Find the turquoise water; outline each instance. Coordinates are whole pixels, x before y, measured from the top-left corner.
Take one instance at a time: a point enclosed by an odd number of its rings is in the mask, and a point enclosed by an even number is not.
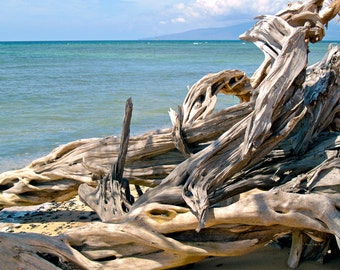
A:
[[[76,41],[72,42],[0,42],[0,164],[0,172],[25,166],[35,159],[47,154],[58,145],[85,138],[119,135],[123,116],[126,98],[132,97],[134,107],[131,128],[132,136],[146,131],[171,126],[168,114],[169,106],[175,109],[182,103],[187,91],[187,85],[192,85],[204,75],[226,69],[236,69],[243,70],[250,76],[260,64],[263,59],[262,52],[251,43],[245,43],[238,41],[202,41],[198,42],[188,41]],[[328,43],[320,43],[311,47],[310,63],[320,60],[327,48]],[[226,107],[239,102],[235,97],[220,98],[219,107]]]

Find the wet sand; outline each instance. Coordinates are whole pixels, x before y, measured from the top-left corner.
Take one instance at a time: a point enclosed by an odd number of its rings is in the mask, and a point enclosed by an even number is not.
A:
[[[92,221],[100,221],[95,212],[78,200],[78,197],[74,197],[72,200],[61,203],[46,203],[38,206],[18,207],[12,207],[0,211],[0,231],[12,233],[25,232],[30,232],[43,234],[53,236],[60,234],[68,229],[83,226]],[[247,270],[253,269],[257,270],[268,269],[289,269],[286,263],[289,255],[289,248],[280,249],[272,246],[267,246],[255,252],[239,257],[224,257],[210,258],[186,267],[186,269],[200,270],[215,269],[223,270],[226,269],[237,270],[242,269]],[[299,270],[340,270],[340,258],[330,260],[325,265],[318,262],[304,262],[299,266]]]

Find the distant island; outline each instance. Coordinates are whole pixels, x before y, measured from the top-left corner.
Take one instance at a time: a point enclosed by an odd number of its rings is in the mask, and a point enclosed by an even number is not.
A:
[[[246,31],[252,27],[254,23],[254,21],[244,23],[230,26],[215,28],[205,28],[195,29],[183,32],[151,37],[141,38],[141,40],[239,40],[239,36]],[[326,29],[326,35],[325,40],[332,41],[339,40],[339,29],[337,25]]]
[[[142,38],[142,40],[238,40],[240,34],[249,29],[253,24],[253,22],[242,23],[242,24],[224,27],[214,28],[203,28],[191,30],[183,32],[164,35],[152,37]]]

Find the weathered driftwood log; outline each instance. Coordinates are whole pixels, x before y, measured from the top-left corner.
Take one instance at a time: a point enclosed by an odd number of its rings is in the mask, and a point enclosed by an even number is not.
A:
[[[249,196],[229,206],[217,208],[211,208],[207,210],[206,226],[198,233],[194,231],[198,224],[197,219],[188,208],[179,206],[151,203],[135,209],[127,214],[110,223],[96,222],[80,228],[70,230],[58,240],[31,234],[10,235],[0,232],[0,239],[6,252],[1,252],[0,256],[3,263],[20,267],[32,265],[32,269],[55,269],[55,265],[64,269],[126,269],[128,264],[140,269],[164,269],[192,263],[203,259],[209,256],[238,256],[253,251],[281,234],[289,233],[293,230],[304,234],[320,242],[326,241],[328,236],[333,234],[339,237],[340,219],[339,209],[340,205],[340,198],[337,191],[329,184],[335,182],[335,186],[339,186],[339,178],[334,176],[332,161],[338,165],[335,169],[339,170],[339,158],[326,162],[316,170],[310,172],[313,180],[308,183],[310,188],[308,195],[275,190]],[[315,184],[329,188],[334,191],[327,194],[317,191]],[[290,266],[296,266],[297,261],[291,261]],[[294,184],[305,182],[298,180]],[[300,188],[297,184],[293,188]]]
[[[130,182],[153,186],[136,200],[128,211],[111,211],[104,217],[108,223],[96,222],[79,229],[69,231],[55,239],[28,234],[19,236],[0,233],[0,241],[5,244],[7,252],[0,252],[0,259],[10,266],[20,267],[29,261],[39,269],[53,269],[57,266],[65,269],[126,269],[127,264],[142,269],[161,269],[175,267],[195,262],[210,256],[237,256],[254,250],[283,234],[292,234],[292,245],[288,265],[296,268],[302,258],[317,252],[308,246],[309,241],[316,241],[321,248],[328,248],[330,239],[336,239],[340,246],[340,161],[339,157],[340,145],[339,123],[340,99],[340,51],[338,47],[330,47],[324,59],[318,64],[307,69],[308,42],[316,42],[324,37],[324,25],[339,12],[340,1],[334,1],[322,14],[323,0],[310,0],[292,6],[274,16],[265,16],[240,38],[253,42],[265,53],[265,60],[249,80],[242,72],[228,71],[209,75],[193,86],[178,113],[172,112],[173,130],[169,129],[146,134],[130,140],[123,174]],[[120,155],[118,137],[75,142],[55,150],[48,156],[34,162],[28,168],[0,175],[2,186],[1,205],[38,203],[40,194],[58,199],[67,198],[65,194],[61,195],[61,187],[71,193],[83,182],[93,184],[107,172],[111,162]],[[241,100],[250,100],[218,113],[213,113],[216,93],[226,91],[242,96]],[[230,205],[224,206],[227,198],[254,188],[261,188],[267,191],[246,197]],[[123,194],[118,192],[111,198],[119,201]],[[98,200],[111,199],[99,194]],[[51,192],[52,188],[57,188],[56,196]]]
[[[79,197],[87,203],[92,209],[96,211],[103,222],[110,220],[112,216],[121,215],[129,211],[134,201],[130,191],[130,186],[127,180],[123,178],[123,174],[126,156],[128,151],[128,147],[130,132],[130,125],[132,114],[132,107],[133,107],[131,98],[126,101],[125,115],[121,135],[121,141],[120,148],[117,159],[113,164],[112,168],[105,176],[101,178],[96,188],[91,187],[85,184],[80,185],[78,191]]]
[[[307,60],[307,50],[303,31],[297,30],[278,17],[265,17],[260,24],[255,25],[254,29],[243,37],[251,36],[255,38],[261,39],[260,32],[264,24],[268,24],[267,29],[270,25],[271,35],[277,35],[277,48],[279,52],[266,78],[255,91],[256,98],[253,112],[232,127],[206,148],[181,163],[160,185],[146,193],[132,207],[138,207],[146,202],[152,202],[174,203],[175,198],[180,200],[176,203],[186,203],[198,217],[200,221],[199,229],[204,227],[205,212],[210,205],[209,196],[236,173],[246,169],[257,163],[293,131],[295,126],[307,115],[307,108],[301,105],[304,100],[302,83],[296,81],[296,77],[300,80],[301,73],[305,72]],[[286,32],[286,36],[281,35]]]
[[[120,139],[115,137],[82,139],[58,147],[49,154],[34,161],[23,169],[5,172],[0,174],[0,208],[17,205],[27,205],[38,204],[52,200],[57,201],[67,200],[77,193],[78,186],[83,183],[95,186],[98,179],[110,169],[112,161],[116,158],[119,151]],[[130,183],[148,186],[156,186],[163,179],[181,162],[186,158],[177,150],[173,138],[171,128],[149,132],[130,138],[124,173],[125,177],[129,179]],[[252,111],[252,107],[245,103],[215,112],[204,119],[182,127],[186,143],[190,146],[191,151],[196,152],[203,148],[205,144],[215,139],[241,119],[245,117]],[[238,75],[240,71],[224,71],[225,76],[229,78],[234,72]],[[210,80],[210,76],[206,76],[205,80]],[[98,173],[92,173],[96,167]]]

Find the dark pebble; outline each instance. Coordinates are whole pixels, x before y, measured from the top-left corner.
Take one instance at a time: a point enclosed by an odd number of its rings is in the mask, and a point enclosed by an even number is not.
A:
[[[71,207],[75,205],[75,202],[69,202],[69,207]]]

